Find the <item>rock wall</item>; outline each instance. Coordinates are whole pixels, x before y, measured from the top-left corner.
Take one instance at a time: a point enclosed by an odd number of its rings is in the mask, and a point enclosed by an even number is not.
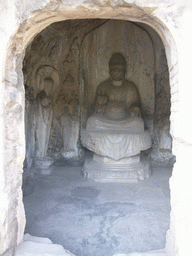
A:
[[[165,53],[162,47],[158,61],[158,67],[156,71],[155,80],[156,85],[155,98],[156,98],[155,105],[154,127],[155,127],[154,131],[153,142],[153,147],[150,154],[150,157],[153,165],[167,166],[171,166],[175,163],[175,158],[172,152],[172,139],[170,133],[170,111],[171,107],[170,96],[169,75]]]

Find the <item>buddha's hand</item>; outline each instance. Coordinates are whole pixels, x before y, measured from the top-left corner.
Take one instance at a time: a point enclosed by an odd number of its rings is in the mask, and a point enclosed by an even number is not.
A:
[[[97,96],[96,103],[99,105],[106,105],[108,101],[108,97],[106,96]]]
[[[108,97],[104,96],[97,96],[96,102],[96,106],[95,113],[100,114],[102,114],[104,111],[106,107],[108,101]]]
[[[140,116],[141,115],[139,107],[133,107],[130,111],[130,115],[131,117]]]

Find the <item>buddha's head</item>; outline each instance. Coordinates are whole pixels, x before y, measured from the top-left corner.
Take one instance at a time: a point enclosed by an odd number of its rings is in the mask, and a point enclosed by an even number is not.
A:
[[[113,54],[109,61],[109,69],[110,75],[112,80],[116,81],[120,81],[124,79],[125,78],[126,66],[126,61],[124,57],[121,53],[117,53]]]

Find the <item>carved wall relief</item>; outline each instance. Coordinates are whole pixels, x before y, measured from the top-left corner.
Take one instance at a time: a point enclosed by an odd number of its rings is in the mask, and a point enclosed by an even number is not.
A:
[[[95,95],[97,86],[103,81],[108,78],[108,61],[111,55],[115,52],[121,52],[125,57],[127,65],[126,70],[126,78],[137,85],[141,99],[142,115],[146,125],[155,136],[153,136],[154,141],[159,139],[159,143],[153,143],[153,147],[168,147],[167,142],[169,126],[164,125],[164,119],[158,117],[163,116],[163,110],[161,106],[161,102],[164,88],[166,93],[164,104],[167,115],[166,125],[169,118],[169,113],[170,106],[166,86],[160,86],[155,89],[154,77],[156,73],[156,84],[162,84],[167,79],[163,68],[165,62],[159,61],[159,72],[155,71],[156,67],[154,63],[155,58],[153,44],[155,39],[146,32],[147,30],[136,24],[127,21],[113,20],[98,20],[73,20],[54,23],[41,32],[26,49],[26,55],[23,64],[23,70],[26,89],[26,158],[25,165],[29,168],[32,166],[34,157],[37,155],[37,139],[35,145],[35,121],[37,117],[36,109],[34,107],[37,102],[38,95],[44,91],[47,97],[50,97],[52,112],[52,120],[49,135],[46,139],[48,142],[47,155],[55,159],[76,157],[77,158],[81,157],[81,141],[79,137],[82,127],[85,128],[87,117],[93,114]],[[160,47],[163,49],[162,42]]]
[[[79,158],[79,150],[79,88],[78,84],[79,56],[79,43],[80,41],[77,36],[80,31],[75,32],[77,26],[71,26],[72,22],[65,22],[62,27],[57,30],[54,23],[50,28],[43,31],[34,40],[31,45],[27,48],[25,57],[23,70],[24,74],[26,88],[32,89],[34,93],[31,100],[28,99],[28,94],[26,94],[26,139],[27,143],[26,152],[26,167],[30,168],[35,157],[45,156],[46,155],[55,159],[72,157]],[[38,99],[43,92],[50,98],[50,105],[46,109],[50,111],[50,115],[52,116],[49,129],[43,132],[44,125],[43,118],[40,108],[41,106]],[[89,26],[84,26],[84,30],[90,29],[94,26],[98,24],[94,22]],[[34,131],[32,137],[31,123],[33,123]],[[33,114],[29,112],[34,108]],[[85,25],[85,21],[79,23]],[[35,103],[38,107],[34,109]],[[39,123],[42,118],[42,124]],[[67,33],[71,31],[69,36]],[[43,131],[42,136],[40,135]],[[45,140],[44,142],[40,140]]]
[[[172,154],[172,139],[170,133],[170,109],[171,105],[170,96],[169,75],[166,57],[164,50],[162,48],[159,55],[159,67],[156,72],[155,80],[156,84],[156,93],[155,110],[155,114],[154,121],[155,127],[153,137],[153,146],[152,150],[150,154],[151,161],[153,165],[158,165],[162,166],[163,165],[168,166],[168,165],[172,166],[175,161],[175,157]]]
[[[62,61],[60,71],[60,85],[54,97],[54,120],[52,124],[52,131],[49,145],[50,153],[57,157],[61,154],[65,158],[71,158],[73,157],[78,158],[79,156],[78,146],[77,146],[79,138],[79,100],[78,76],[79,54],[78,45],[76,42],[78,38],[75,38],[64,61]],[[54,143],[54,145],[51,144]]]

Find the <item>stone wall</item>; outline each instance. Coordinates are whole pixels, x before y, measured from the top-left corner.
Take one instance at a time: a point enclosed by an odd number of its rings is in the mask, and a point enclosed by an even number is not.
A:
[[[191,241],[192,220],[191,207],[192,197],[191,188],[192,178],[191,174],[192,126],[191,114],[192,109],[191,98],[191,65],[192,53],[191,49],[192,41],[191,33],[192,25],[192,7],[190,1],[161,1],[155,0],[137,1],[85,1],[81,0],[65,1],[16,1],[8,0],[1,3],[1,17],[0,32],[1,38],[0,45],[1,59],[0,63],[1,89],[0,102],[1,106],[0,125],[1,150],[0,173],[0,195],[1,199],[0,210],[0,254],[11,255],[15,247],[22,241],[25,222],[21,188],[22,172],[22,164],[25,155],[24,130],[24,91],[22,75],[22,63],[26,47],[33,39],[38,34],[46,27],[55,22],[68,19],[97,18],[109,19],[114,18],[146,23],[155,29],[162,39],[165,49],[169,70],[171,94],[171,133],[173,140],[173,152],[176,157],[176,163],[173,170],[173,175],[170,181],[171,193],[171,205],[172,209],[170,230],[167,234],[167,249],[168,255],[178,255],[183,256],[192,254]]]

